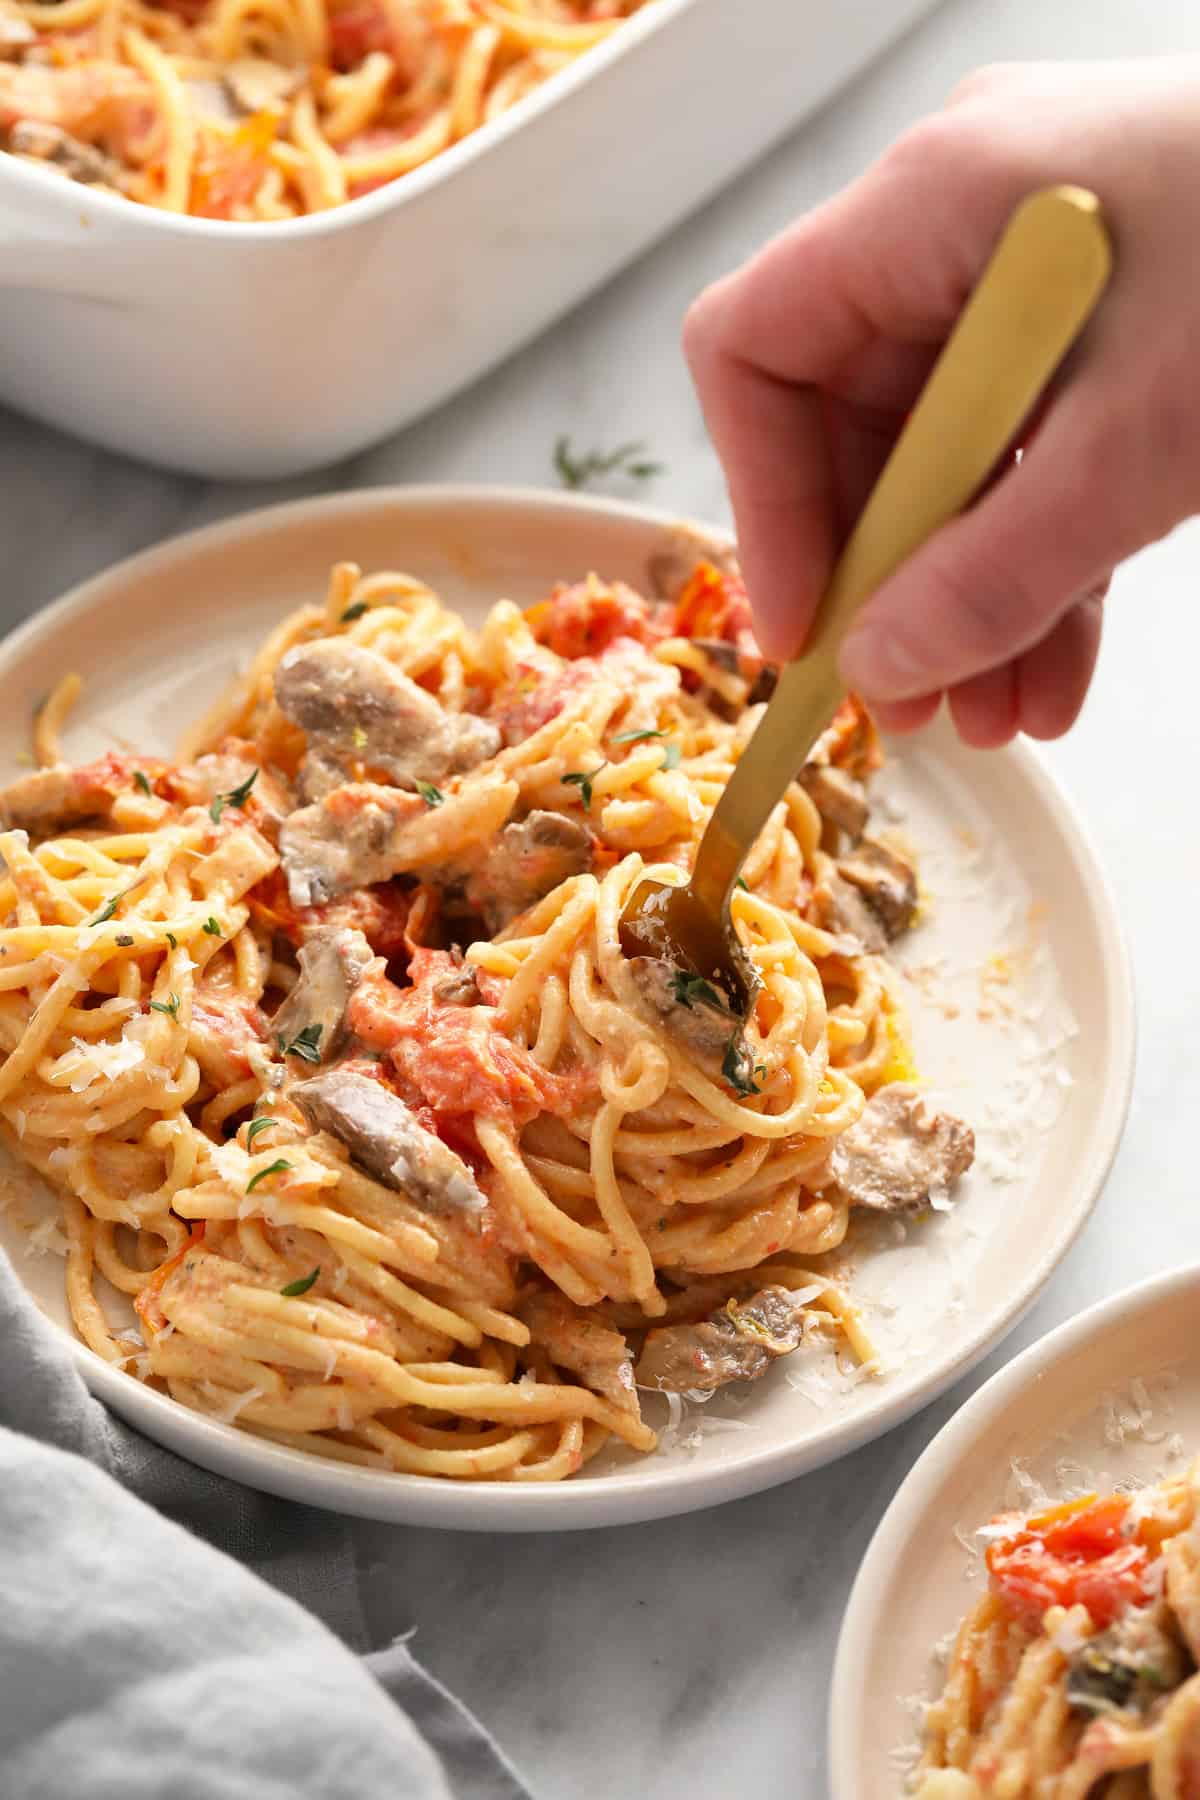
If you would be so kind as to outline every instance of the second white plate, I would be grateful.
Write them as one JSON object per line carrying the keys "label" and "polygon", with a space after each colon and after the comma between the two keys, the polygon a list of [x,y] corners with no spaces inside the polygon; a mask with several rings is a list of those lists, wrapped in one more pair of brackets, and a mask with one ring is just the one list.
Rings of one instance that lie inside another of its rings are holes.
{"label": "second white plate", "polygon": [[899,1490],[868,1548],[845,1614],[834,1672],[830,1729],[833,1800],[902,1800],[905,1770],[917,1751],[920,1704],[934,1697],[942,1682],[934,1647],[945,1643],[984,1585],[985,1573],[973,1533],[996,1513],[1121,1484],[1154,1481],[1181,1468],[1200,1447],[1200,1353],[1194,1328],[1200,1301],[1200,1263],[1191,1265],[1108,1298],[1035,1343],[984,1385],[932,1441]]}
{"label": "second white plate", "polygon": [[[1128,965],[1106,886],[1076,818],[1036,756],[1025,746],[986,756],[964,749],[945,727],[897,747],[875,790],[875,811],[917,845],[928,899],[926,921],[898,947],[921,1067],[935,1092],[976,1127],[980,1154],[953,1211],[903,1228],[891,1221],[852,1241],[843,1266],[887,1363],[884,1378],[865,1381],[800,1351],[763,1381],[696,1410],[663,1449],[645,1460],[617,1450],[563,1486],[465,1485],[336,1466],[195,1415],[106,1365],[72,1338],[78,1362],[95,1393],[148,1434],[201,1464],[270,1491],[368,1516],[463,1528],[526,1530],[624,1523],[679,1513],[751,1493],[841,1456],[911,1414],[977,1361],[1023,1313],[1082,1227],[1104,1180],[1123,1125],[1132,1075],[1133,1007]],[[645,586],[647,561],[675,520],[631,507],[541,493],[428,488],[371,491],[261,511],[172,541],[93,580],[30,622],[0,647],[0,772],[16,774],[28,733],[27,702],[70,667],[87,675],[85,698],[67,736],[67,754],[83,759],[117,743],[165,753],[233,673],[238,661],[290,607],[321,597],[332,561],[415,571],[475,621],[502,594],[523,605],[543,596],[551,582],[595,570]],[[28,1237],[12,1216],[28,1204],[20,1192],[0,1222],[0,1237],[44,1312],[69,1333],[59,1258],[27,1256]]]}

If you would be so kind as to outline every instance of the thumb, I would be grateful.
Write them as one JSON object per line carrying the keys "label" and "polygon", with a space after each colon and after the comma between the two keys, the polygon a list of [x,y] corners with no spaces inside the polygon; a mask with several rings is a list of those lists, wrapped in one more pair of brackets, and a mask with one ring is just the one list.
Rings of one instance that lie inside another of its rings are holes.
{"label": "thumb", "polygon": [[1097,381],[1083,380],[1058,399],[1021,462],[1004,474],[973,508],[941,529],[882,585],[842,647],[841,668],[850,686],[870,702],[904,701],[948,688],[1014,657],[1043,640],[1080,593],[1099,583],[1114,565],[1156,535],[1139,510],[1116,428],[1116,409],[1096,402]]}

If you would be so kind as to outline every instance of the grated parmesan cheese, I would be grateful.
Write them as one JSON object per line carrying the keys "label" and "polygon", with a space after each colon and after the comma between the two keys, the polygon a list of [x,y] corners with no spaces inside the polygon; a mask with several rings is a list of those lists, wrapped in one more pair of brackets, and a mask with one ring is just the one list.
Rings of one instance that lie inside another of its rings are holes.
{"label": "grated parmesan cheese", "polygon": [[[255,1386],[242,1393],[233,1395],[228,1404],[220,1408],[213,1409],[211,1416],[222,1423],[231,1424],[235,1423],[241,1412],[258,1399],[264,1397],[268,1391],[264,1388]],[[205,1387],[210,1392],[216,1391],[206,1382]]]}
{"label": "grated parmesan cheese", "polygon": [[25,1249],[25,1256],[43,1256],[50,1253],[63,1257],[68,1254],[69,1244],[61,1230],[59,1218],[54,1215],[46,1215],[30,1230]]}
{"label": "grated parmesan cheese", "polygon": [[101,1078],[111,1081],[145,1061],[144,1046],[124,1035],[114,1042],[101,1041],[90,1043],[79,1037],[73,1037],[74,1050],[59,1058],[58,1068],[68,1076],[70,1090],[74,1093],[83,1092]]}

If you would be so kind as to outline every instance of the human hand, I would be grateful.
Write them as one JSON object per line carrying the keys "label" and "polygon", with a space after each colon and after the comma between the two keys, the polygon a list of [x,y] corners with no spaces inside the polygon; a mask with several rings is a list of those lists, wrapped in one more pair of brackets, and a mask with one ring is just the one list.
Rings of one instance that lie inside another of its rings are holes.
{"label": "human hand", "polygon": [[686,319],[684,346],[731,493],[743,567],[764,652],[781,659],[799,650],[837,554],[942,346],[1017,203],[1034,189],[1069,180],[1099,194],[1116,248],[1116,269],[1107,295],[1058,377],[1019,464],[1006,468],[967,512],[934,535],[872,597],[843,652],[843,672],[888,729],[906,730],[928,721],[946,691],[957,730],[975,746],[998,746],[1020,730],[1047,739],[1068,730],[1082,707],[1098,653],[1104,595],[1114,566],[1200,508],[1200,238],[1189,226],[1200,181],[1200,58],[995,67],[971,75],[943,111],[915,126],[861,179],[774,240],[747,266],[703,293]]}

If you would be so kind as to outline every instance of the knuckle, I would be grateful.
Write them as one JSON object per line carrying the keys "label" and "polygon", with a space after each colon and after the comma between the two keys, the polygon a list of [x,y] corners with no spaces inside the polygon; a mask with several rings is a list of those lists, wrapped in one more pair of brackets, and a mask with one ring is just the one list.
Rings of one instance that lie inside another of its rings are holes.
{"label": "knuckle", "polygon": [[959,121],[947,113],[935,113],[921,119],[904,131],[883,154],[880,166],[893,176],[905,177],[911,172],[927,174],[954,153],[960,137]]}
{"label": "knuckle", "polygon": [[728,332],[731,309],[731,290],[737,277],[728,277],[704,289],[688,308],[682,325],[682,346],[686,360],[694,376],[698,376],[724,349]]}
{"label": "knuckle", "polygon": [[1008,62],[996,62],[978,66],[970,71],[956,83],[949,96],[947,104],[952,106],[979,99],[989,98],[1001,89],[1010,87],[1021,69],[1019,64]]}

